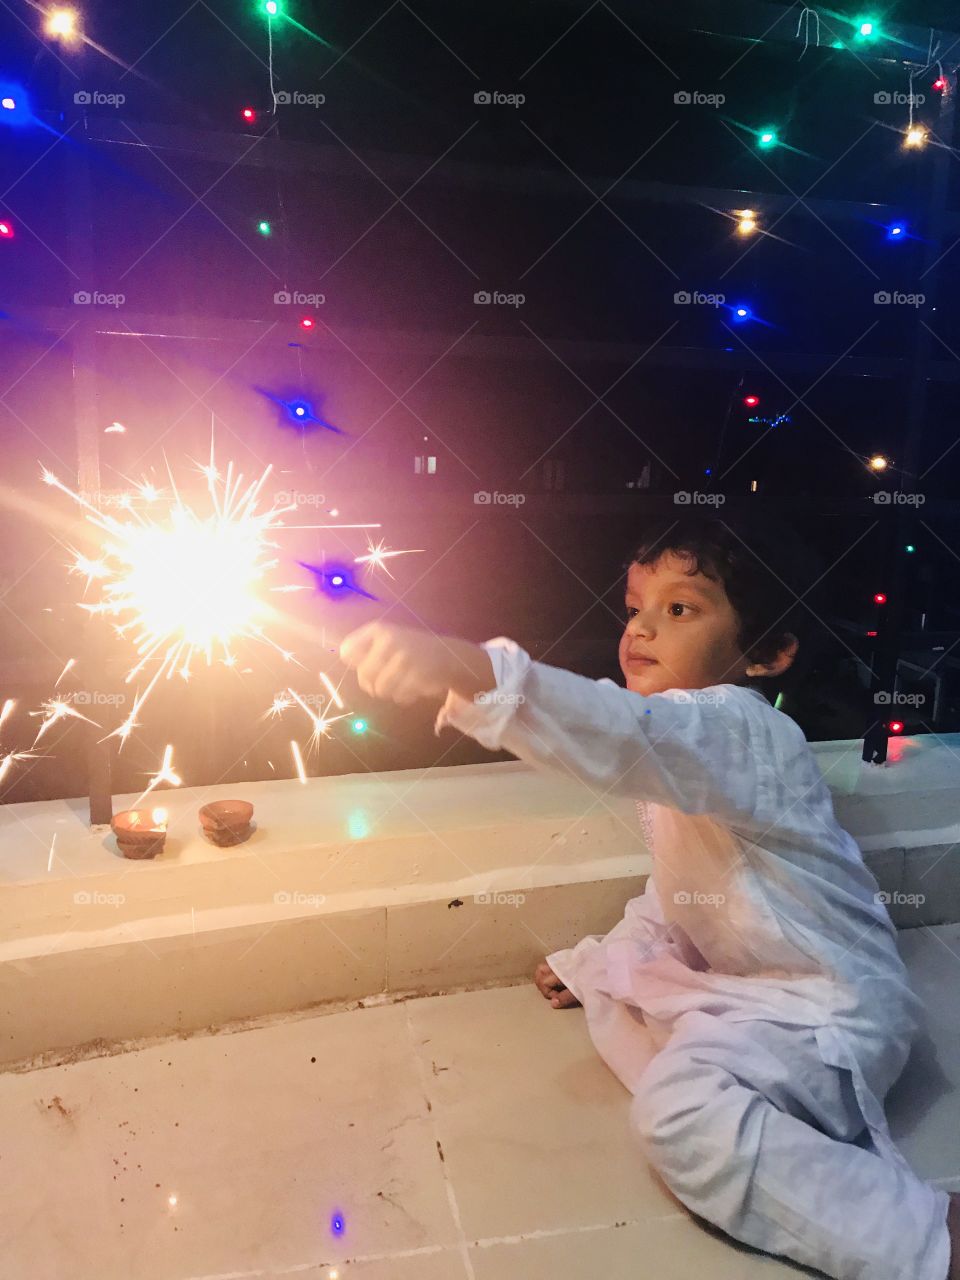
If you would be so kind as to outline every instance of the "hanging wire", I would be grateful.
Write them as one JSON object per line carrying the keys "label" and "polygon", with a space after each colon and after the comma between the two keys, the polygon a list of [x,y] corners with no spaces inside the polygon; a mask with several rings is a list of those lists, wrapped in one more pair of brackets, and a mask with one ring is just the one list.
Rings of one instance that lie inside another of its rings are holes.
{"label": "hanging wire", "polygon": [[801,27],[804,27],[804,47],[798,59],[803,57],[809,47],[810,35],[810,22],[811,16],[816,22],[816,48],[820,46],[820,17],[816,10],[806,7],[800,12],[796,35],[796,39],[800,38]]}

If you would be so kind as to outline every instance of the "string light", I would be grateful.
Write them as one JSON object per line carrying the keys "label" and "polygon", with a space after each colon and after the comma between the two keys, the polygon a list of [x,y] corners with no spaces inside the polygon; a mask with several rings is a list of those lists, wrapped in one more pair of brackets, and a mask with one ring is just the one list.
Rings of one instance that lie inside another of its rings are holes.
{"label": "string light", "polygon": [[353,732],[359,735],[365,733],[367,730],[367,723],[363,718],[359,718],[353,721],[351,728]]}
{"label": "string light", "polygon": [[934,91],[943,92],[947,89],[947,80],[942,76],[938,76],[938,78],[933,82],[931,86]]}
{"label": "string light", "polygon": [[10,96],[4,96],[0,101],[0,107],[6,110],[13,111],[16,109],[16,102],[14,98]]}
{"label": "string light", "polygon": [[901,240],[906,238],[906,226],[902,223],[898,222],[890,225],[887,229],[887,238],[891,240]]}
{"label": "string light", "polygon": [[902,732],[904,728],[904,722],[897,720],[893,720],[888,724],[889,731],[892,733],[898,734]]}
{"label": "string light", "polygon": [[857,32],[857,38],[865,40],[872,40],[877,38],[879,34],[879,28],[875,19],[867,17],[856,20]]}
{"label": "string light", "polygon": [[58,7],[48,12],[45,24],[45,32],[49,36],[69,42],[75,40],[78,35],[78,16],[76,10],[70,8]]}
{"label": "string light", "polygon": [[251,107],[244,107],[241,113],[243,119],[248,123],[256,123],[256,111]]}
{"label": "string light", "polygon": [[744,405],[751,407],[759,406],[760,400],[758,396],[752,394],[744,397],[743,400]]}
{"label": "string light", "polygon": [[868,464],[869,468],[875,472],[880,472],[885,470],[890,466],[890,461],[885,455],[877,454],[870,457]]}
{"label": "string light", "polygon": [[272,227],[268,220],[260,220],[257,227],[259,233],[264,236],[270,236],[272,233]]}
{"label": "string light", "polygon": [[750,319],[752,315],[750,308],[742,304],[738,304],[732,308],[732,317],[735,323],[742,323]]}
{"label": "string light", "polygon": [[873,597],[874,603],[881,606],[887,602],[887,597],[885,593],[879,592],[876,592]]}
{"label": "string light", "polygon": [[906,130],[904,137],[904,146],[910,148],[920,148],[926,145],[928,138],[928,131],[923,126],[913,125]]}
{"label": "string light", "polygon": [[305,315],[300,321],[300,327],[305,330],[312,330],[315,326],[315,322],[313,318]]}
{"label": "string light", "polygon": [[737,230],[740,235],[745,236],[753,234],[757,229],[756,213],[752,210],[747,209],[737,212],[738,221]]}
{"label": "string light", "polygon": [[13,238],[14,234],[14,230],[12,224],[4,220],[0,222],[0,238]]}
{"label": "string light", "polygon": [[778,136],[775,130],[771,128],[764,128],[758,132],[757,137],[758,146],[762,149],[770,149],[778,144]]}

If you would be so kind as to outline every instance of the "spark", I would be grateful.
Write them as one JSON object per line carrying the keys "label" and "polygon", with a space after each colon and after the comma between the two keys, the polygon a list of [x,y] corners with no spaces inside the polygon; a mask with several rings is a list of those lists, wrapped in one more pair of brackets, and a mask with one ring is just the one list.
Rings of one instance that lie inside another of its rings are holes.
{"label": "spark", "polygon": [[36,758],[38,753],[30,752],[12,752],[5,755],[0,755],[0,784],[4,781],[10,770],[16,762],[28,759]]}
{"label": "spark", "polygon": [[60,720],[69,717],[80,719],[99,728],[96,722],[83,715],[63,699],[55,698],[41,704],[42,708],[41,712],[31,712],[30,715],[40,715],[45,714],[47,718],[42,723],[36,737],[33,746],[37,744],[51,726]]}
{"label": "spark", "polygon": [[328,676],[324,673],[320,671],[319,676],[324,684],[336,706],[342,710],[344,706],[344,702],[339,695],[338,689],[334,687]]}
{"label": "spark", "polygon": [[48,873],[51,871],[57,836],[58,833],[54,833],[50,848],[50,851],[48,861]]}
{"label": "spark", "polygon": [[290,708],[293,704],[292,700],[283,695],[278,695],[274,697],[272,705],[265,714],[264,719],[268,716],[275,717],[279,717],[286,710]]}
{"label": "spark", "polygon": [[302,784],[306,784],[307,780],[302,757],[299,746],[295,740],[291,740],[291,748],[297,772],[297,776]]}
{"label": "spark", "polygon": [[[69,659],[55,684],[55,688],[59,686],[64,677],[76,664],[76,659],[72,658]],[[2,719],[0,719],[0,724],[2,724]]]}
{"label": "spark", "polygon": [[388,550],[382,540],[375,547],[368,536],[368,554],[355,557],[355,563],[369,563],[372,567],[381,568],[393,579],[393,575],[389,571],[384,563],[387,558],[407,554],[422,553],[422,549],[400,550]]}
{"label": "spark", "polygon": [[[301,696],[291,688],[287,691],[297,704],[305,711],[313,726],[313,730],[310,741],[310,747],[317,746],[321,737],[329,736],[329,729],[332,724],[341,719],[346,718],[346,714],[338,716],[329,717],[313,712]],[[341,700],[338,705],[343,705]]]}
{"label": "spark", "polygon": [[16,705],[15,699],[6,699],[0,711],[0,729],[12,713]]}
{"label": "spark", "polygon": [[135,803],[135,808],[141,800],[161,783],[166,782],[175,787],[182,785],[181,777],[173,771],[172,765],[173,745],[169,743],[165,749],[160,769],[152,778],[148,786],[141,794]]}

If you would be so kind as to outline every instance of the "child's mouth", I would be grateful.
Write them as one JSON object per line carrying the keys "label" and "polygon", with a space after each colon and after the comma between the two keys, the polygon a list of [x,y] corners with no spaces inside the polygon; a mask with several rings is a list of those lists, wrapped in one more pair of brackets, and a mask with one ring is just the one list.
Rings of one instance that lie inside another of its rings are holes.
{"label": "child's mouth", "polygon": [[642,668],[647,666],[656,665],[657,660],[647,657],[628,657],[627,662],[628,666],[638,667]]}

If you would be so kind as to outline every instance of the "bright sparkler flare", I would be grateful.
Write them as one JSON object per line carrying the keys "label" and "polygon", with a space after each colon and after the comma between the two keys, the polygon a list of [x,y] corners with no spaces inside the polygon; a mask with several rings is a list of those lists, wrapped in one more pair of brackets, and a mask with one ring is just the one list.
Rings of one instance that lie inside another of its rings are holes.
{"label": "bright sparkler flare", "polygon": [[206,481],[210,509],[202,514],[181,500],[171,475],[169,493],[147,482],[135,487],[139,499],[161,508],[156,515],[139,512],[128,494],[119,504],[123,515],[106,514],[43,469],[43,482],[64,492],[85,510],[87,520],[103,534],[103,543],[96,558],[76,554],[71,569],[99,587],[99,601],[81,606],[89,611],[119,619],[115,631],[133,640],[138,658],[125,678],[131,684],[149,664],[157,664],[143,692],[138,691],[129,716],[110,734],[125,742],[137,722],[138,714],[161,677],[190,679],[192,664],[201,656],[209,667],[217,657],[229,668],[238,661],[232,650],[238,640],[251,639],[271,645],[288,662],[294,656],[276,645],[263,631],[271,612],[263,595],[265,580],[277,563],[268,535],[284,526],[279,517],[296,508],[291,506],[257,509],[270,468],[248,485],[230,462],[222,478],[211,450],[210,464],[197,466]]}
{"label": "bright sparkler flare", "polygon": [[78,712],[74,707],[64,700],[59,698],[55,698],[41,704],[42,708],[41,712],[31,712],[30,715],[45,715],[46,717],[41,725],[34,742],[35,747],[51,726],[64,718],[72,717],[82,720],[99,728],[96,722]]}

